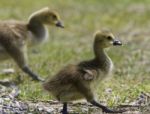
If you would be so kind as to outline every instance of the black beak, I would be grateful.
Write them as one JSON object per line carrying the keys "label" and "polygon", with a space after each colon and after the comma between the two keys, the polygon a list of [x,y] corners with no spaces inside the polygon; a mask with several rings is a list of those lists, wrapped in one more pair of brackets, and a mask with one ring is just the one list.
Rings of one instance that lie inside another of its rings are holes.
{"label": "black beak", "polygon": [[117,40],[114,40],[113,43],[114,46],[118,46],[122,45],[121,41]]}
{"label": "black beak", "polygon": [[57,27],[64,28],[64,26],[59,20],[56,24]]}

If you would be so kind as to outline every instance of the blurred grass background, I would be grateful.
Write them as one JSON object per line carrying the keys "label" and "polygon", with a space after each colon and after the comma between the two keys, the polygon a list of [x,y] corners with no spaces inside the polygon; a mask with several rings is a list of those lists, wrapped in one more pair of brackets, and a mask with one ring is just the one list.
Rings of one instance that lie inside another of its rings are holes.
{"label": "blurred grass background", "polygon": [[[31,0],[1,0],[0,5],[0,19],[5,20],[14,19],[27,21],[30,14],[37,10],[47,6],[51,9],[56,10],[59,14],[65,25],[65,29],[59,29],[55,27],[49,26],[49,40],[45,44],[29,50],[29,63],[33,70],[39,74],[44,77],[52,76],[60,69],[64,66],[70,63],[76,63],[83,60],[89,59],[93,57],[92,46],[93,38],[93,34],[96,30],[103,29],[108,29],[112,31],[125,45],[121,47],[115,47],[111,48],[108,52],[114,63],[115,68],[114,70],[114,74],[112,78],[101,83],[98,91],[98,95],[101,100],[107,100],[107,103],[111,106],[120,103],[134,100],[138,97],[141,92],[150,92],[150,37],[149,39],[150,34],[149,30],[150,30],[150,0],[82,0]],[[20,99],[25,100],[46,100],[53,99],[47,93],[43,91],[40,83],[34,82],[26,75],[22,72],[20,70],[13,61],[1,62],[0,67],[1,69],[8,68],[14,68],[18,71],[14,75],[8,76],[0,75],[1,78],[15,78],[19,74],[24,76],[24,82],[20,86],[21,92]],[[112,89],[111,95],[104,91],[108,88]]]}

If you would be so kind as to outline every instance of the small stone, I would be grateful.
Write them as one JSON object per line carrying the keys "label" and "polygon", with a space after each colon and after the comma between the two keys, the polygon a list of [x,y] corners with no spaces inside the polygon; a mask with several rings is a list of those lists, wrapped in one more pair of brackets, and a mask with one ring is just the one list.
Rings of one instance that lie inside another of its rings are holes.
{"label": "small stone", "polygon": [[42,107],[38,107],[38,108],[39,111],[43,111],[43,108]]}
{"label": "small stone", "polygon": [[49,107],[44,107],[44,110],[49,113],[55,112],[54,111],[54,109]]}
{"label": "small stone", "polygon": [[88,112],[88,108],[83,107],[81,110],[83,111],[81,112]]}
{"label": "small stone", "polygon": [[2,99],[6,100],[4,101],[10,101],[11,99],[7,97]]}
{"label": "small stone", "polygon": [[3,104],[4,101],[1,97],[0,100],[0,104]]}
{"label": "small stone", "polygon": [[3,74],[11,74],[15,72],[15,70],[11,68],[7,69],[4,69],[0,72]]}
{"label": "small stone", "polygon": [[107,88],[106,90],[105,88],[105,92],[109,94],[112,93],[112,89],[111,88]]}

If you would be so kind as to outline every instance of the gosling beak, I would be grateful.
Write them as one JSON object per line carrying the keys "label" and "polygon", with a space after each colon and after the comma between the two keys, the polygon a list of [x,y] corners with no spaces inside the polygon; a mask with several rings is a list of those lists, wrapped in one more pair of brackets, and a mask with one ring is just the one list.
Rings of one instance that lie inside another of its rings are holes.
{"label": "gosling beak", "polygon": [[62,28],[64,28],[64,25],[59,21],[57,21],[56,26]]}
{"label": "gosling beak", "polygon": [[114,40],[113,43],[114,46],[118,46],[122,45],[121,41],[117,40]]}

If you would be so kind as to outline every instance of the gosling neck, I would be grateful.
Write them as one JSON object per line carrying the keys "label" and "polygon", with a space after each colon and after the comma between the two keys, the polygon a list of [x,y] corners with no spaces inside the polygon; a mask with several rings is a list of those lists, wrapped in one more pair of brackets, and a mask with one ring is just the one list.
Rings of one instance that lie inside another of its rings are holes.
{"label": "gosling neck", "polygon": [[112,69],[112,67],[113,65],[111,60],[105,51],[106,50],[101,47],[102,46],[96,45],[96,44],[95,42],[94,48],[94,52],[95,56],[94,60],[96,63],[98,68],[105,72],[105,73],[109,73]]}
{"label": "gosling neck", "polygon": [[28,27],[29,31],[32,33],[36,40],[41,42],[42,41],[46,39],[47,35],[47,33],[48,33],[46,28],[41,21],[37,19],[34,17],[33,17],[29,20]]}

